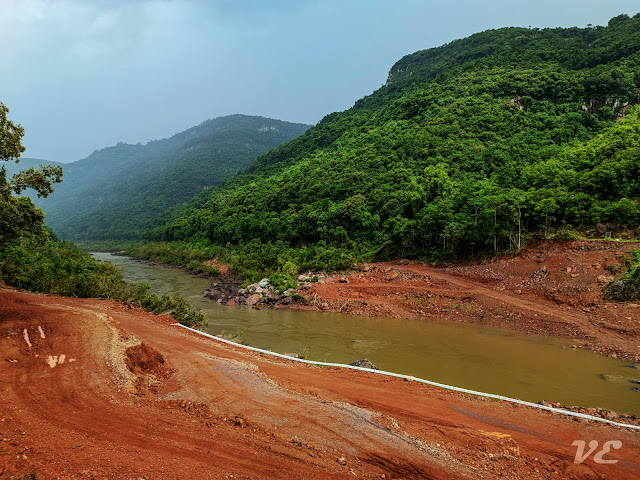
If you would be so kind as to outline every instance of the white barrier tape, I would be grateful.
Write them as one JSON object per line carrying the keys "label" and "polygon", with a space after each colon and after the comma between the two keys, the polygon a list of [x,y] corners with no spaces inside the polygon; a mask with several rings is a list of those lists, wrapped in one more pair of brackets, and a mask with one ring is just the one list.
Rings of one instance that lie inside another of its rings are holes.
{"label": "white barrier tape", "polygon": [[622,427],[640,430],[640,426],[621,423],[590,415],[556,408],[494,394],[481,392],[431,381],[412,376],[379,370],[345,364],[315,361],[298,358],[262,349],[241,344],[206,333],[183,325],[175,322],[175,325],[226,344],[260,353],[277,357],[302,363],[328,367],[337,367],[363,371],[383,375],[395,377],[418,382],[449,390],[515,403],[566,415],[591,420],[602,422]]}

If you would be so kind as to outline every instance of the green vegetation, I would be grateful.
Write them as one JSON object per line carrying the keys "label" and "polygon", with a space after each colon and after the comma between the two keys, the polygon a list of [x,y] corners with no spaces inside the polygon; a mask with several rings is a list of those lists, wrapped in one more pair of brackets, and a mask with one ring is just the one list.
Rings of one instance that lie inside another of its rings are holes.
{"label": "green vegetation", "polygon": [[640,224],[640,112],[632,106],[639,102],[640,74],[640,14],[632,18],[625,15],[612,19],[607,27],[552,29],[509,28],[490,31],[405,57],[392,67],[387,84],[344,112],[331,114],[298,138],[266,154],[226,184],[203,192],[166,215],[164,224],[150,232],[150,238],[208,251],[206,257],[222,259],[251,278],[266,270],[280,271],[288,260],[303,270],[309,267],[342,268],[359,259],[471,257],[518,249],[532,236],[574,236],[576,231],[587,232],[599,222],[635,228]]}
{"label": "green vegetation", "polygon": [[[55,197],[41,204],[51,213],[47,220],[63,238],[117,241],[117,249],[137,257],[182,266],[194,272],[215,275],[222,264],[248,282],[268,276],[272,284],[285,289],[302,270],[343,270],[362,260],[408,257],[426,259],[467,258],[518,250],[533,237],[569,239],[592,232],[597,223],[615,225],[617,231],[634,231],[640,224],[640,50],[640,15],[614,17],[606,27],[555,29],[508,28],[483,32],[446,45],[406,56],[392,67],[386,85],[345,111],[331,114],[297,138],[307,127],[255,117],[235,116],[209,121],[166,140],[140,145],[119,144],[66,167],[67,179]],[[247,169],[219,184],[243,168]]]}
{"label": "green vegetation", "polygon": [[[177,295],[160,297],[147,293],[148,286],[127,284],[123,281],[120,269],[112,264],[98,262],[69,242],[60,242],[52,231],[43,225],[44,213],[27,197],[15,197],[27,189],[32,189],[40,196],[45,197],[53,192],[53,185],[61,181],[62,169],[58,166],[46,165],[38,168],[34,167],[15,173],[8,181],[5,166],[0,167],[0,277],[6,284],[34,291],[81,297],[109,298],[126,302],[158,314],[168,314],[181,323],[191,326],[206,323],[203,314],[192,309],[184,299]],[[20,125],[16,125],[7,119],[8,108],[0,102],[0,161],[16,160],[24,150],[21,141],[24,131]]]}
{"label": "green vegetation", "polygon": [[95,152],[85,159],[64,165],[65,180],[57,189],[56,194],[37,202],[47,215],[46,222],[62,238],[72,240],[93,239],[138,239],[143,231],[155,225],[154,219],[169,208],[188,200],[194,195],[220,183],[251,164],[258,156],[303,133],[309,126],[260,117],[233,115],[206,121],[197,126],[166,139],[135,145],[121,143]]}
{"label": "green vegetation", "polygon": [[[41,210],[37,209],[29,198],[15,196],[20,194],[27,189],[33,189],[39,197],[45,197],[53,191],[53,184],[61,181],[62,169],[54,166],[32,167],[24,171],[14,173],[9,180],[6,169],[3,165],[0,169],[0,253],[20,237],[25,236],[31,238],[42,237],[45,233],[42,221],[44,216]],[[23,126],[15,124],[7,118],[8,108],[0,101],[0,162],[16,161],[25,149],[20,142],[24,132]]]}
{"label": "green vegetation", "polygon": [[176,266],[186,267],[194,273],[203,273],[215,276],[221,272],[215,267],[206,267],[203,262],[214,259],[220,264],[228,266],[231,274],[248,283],[252,283],[268,276],[271,284],[284,290],[295,283],[299,272],[310,270],[342,270],[351,267],[364,252],[352,251],[333,246],[328,246],[323,242],[314,245],[295,248],[288,246],[283,242],[263,243],[256,240],[242,245],[229,244],[224,246],[195,244],[184,242],[132,242],[122,243],[101,242],[80,244],[86,250],[119,251],[143,260],[149,260]]}
{"label": "green vegetation", "polygon": [[630,264],[629,268],[622,278],[636,282],[640,284],[640,250],[636,248],[633,252],[633,259]]}
{"label": "green vegetation", "polygon": [[148,293],[148,285],[129,284],[124,281],[119,267],[107,262],[98,262],[70,242],[60,241],[50,232],[44,243],[42,238],[24,238],[0,251],[0,276],[7,284],[32,291],[87,298],[106,298],[124,302],[156,314],[168,314],[184,325],[193,326],[206,324],[203,314],[192,309],[180,295],[160,296]]}
{"label": "green vegetation", "polygon": [[[20,157],[19,159],[12,160],[12,159],[5,162],[4,166],[8,178],[24,170],[31,168],[36,168],[40,166],[54,166],[63,167],[64,164],[41,159]],[[25,192],[32,198],[37,198],[37,195],[30,195],[30,192]]]}

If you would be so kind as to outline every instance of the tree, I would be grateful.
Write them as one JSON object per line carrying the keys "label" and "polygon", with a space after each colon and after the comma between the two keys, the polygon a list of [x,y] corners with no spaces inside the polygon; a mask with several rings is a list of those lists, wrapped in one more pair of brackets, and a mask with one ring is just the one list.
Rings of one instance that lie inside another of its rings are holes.
{"label": "tree", "polygon": [[24,134],[24,128],[20,125],[16,125],[7,119],[7,114],[9,110],[4,104],[0,102],[0,160],[5,161],[19,158],[21,153],[26,149],[21,144],[21,139]]}
{"label": "tree", "polygon": [[[29,188],[35,189],[39,197],[45,197],[53,192],[53,184],[61,182],[62,172],[62,167],[47,166],[36,168],[31,168],[14,175],[11,180],[7,179],[5,167],[0,168],[0,252],[6,248],[10,242],[24,236],[40,236],[45,235],[44,224],[44,213],[34,205],[28,197],[17,197],[13,194],[19,195],[25,190]],[[25,149],[21,142],[24,132],[24,128],[7,119],[8,108],[0,101],[0,161],[18,160],[21,154]]]}

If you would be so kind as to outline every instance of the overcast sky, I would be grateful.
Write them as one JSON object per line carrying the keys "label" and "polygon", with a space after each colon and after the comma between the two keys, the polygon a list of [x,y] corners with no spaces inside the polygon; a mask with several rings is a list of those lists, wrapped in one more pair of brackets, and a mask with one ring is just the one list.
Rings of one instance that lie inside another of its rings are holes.
{"label": "overcast sky", "polygon": [[605,25],[611,17],[624,13],[631,15],[640,12],[640,0],[629,0],[208,0],[0,0],[0,100],[11,109],[10,118],[26,127],[24,156],[71,162],[87,156],[94,150],[120,142],[136,143],[166,137],[213,117],[236,113],[255,115],[313,124],[332,111],[343,110],[384,84],[389,67],[404,55],[491,28],[507,26],[530,26],[539,27]]}

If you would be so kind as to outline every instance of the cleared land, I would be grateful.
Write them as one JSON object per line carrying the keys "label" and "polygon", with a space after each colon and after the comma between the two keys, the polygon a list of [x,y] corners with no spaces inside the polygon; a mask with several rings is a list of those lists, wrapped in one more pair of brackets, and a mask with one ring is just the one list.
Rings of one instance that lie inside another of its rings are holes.
{"label": "cleared land", "polygon": [[[585,423],[529,408],[464,396],[415,383],[360,372],[302,366],[236,350],[170,325],[172,320],[133,310],[111,301],[85,300],[31,294],[0,288],[0,385],[2,401],[0,412],[0,478],[19,478],[34,471],[36,478],[132,478],[434,478],[515,478],[634,479],[640,477],[640,434],[600,424]],[[612,465],[594,463],[593,456],[576,465],[574,440],[623,441],[623,447],[604,456],[619,461]]]}

